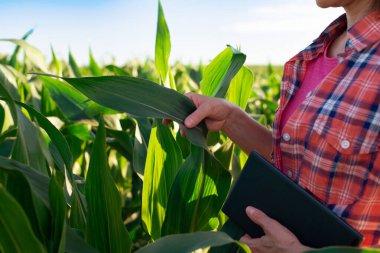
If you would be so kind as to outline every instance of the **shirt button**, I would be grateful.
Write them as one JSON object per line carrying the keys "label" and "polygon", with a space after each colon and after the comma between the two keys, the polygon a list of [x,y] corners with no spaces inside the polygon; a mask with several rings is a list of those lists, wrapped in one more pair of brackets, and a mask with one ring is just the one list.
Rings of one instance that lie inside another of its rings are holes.
{"label": "shirt button", "polygon": [[288,170],[287,173],[288,177],[291,178],[292,178],[293,174],[291,170]]}
{"label": "shirt button", "polygon": [[289,134],[288,133],[284,133],[283,136],[282,135],[284,141],[289,141],[291,139]]}
{"label": "shirt button", "polygon": [[346,149],[350,147],[350,142],[347,140],[343,140],[341,143],[341,147],[344,149]]}

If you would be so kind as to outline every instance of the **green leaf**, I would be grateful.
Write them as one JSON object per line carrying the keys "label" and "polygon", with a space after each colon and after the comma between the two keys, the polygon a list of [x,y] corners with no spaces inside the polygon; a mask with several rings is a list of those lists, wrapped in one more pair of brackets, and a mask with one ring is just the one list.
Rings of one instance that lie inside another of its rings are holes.
{"label": "green leaf", "polygon": [[86,234],[87,241],[101,252],[120,253],[130,252],[131,248],[131,240],[121,218],[121,201],[120,194],[117,189],[110,173],[106,152],[106,134],[103,120],[101,120],[98,129],[95,141],[92,149],[86,184],[86,196],[88,212]]}
{"label": "green leaf", "polygon": [[328,247],[320,249],[312,250],[304,252],[307,253],[379,253],[380,251],[380,249],[368,248],[364,248],[346,247],[339,247],[333,246],[335,247]]}
{"label": "green leaf", "polygon": [[232,80],[229,87],[226,98],[229,101],[237,105],[244,110],[246,108],[248,100],[250,96],[253,82],[253,75],[250,69],[244,66],[243,66]]}
{"label": "green leaf", "polygon": [[66,117],[73,120],[77,120],[85,118],[92,117],[99,114],[105,114],[114,113],[116,112],[97,104],[92,101],[89,101],[87,97],[66,83],[60,80],[46,76],[39,76],[39,77],[43,83],[44,87],[48,88],[50,94],[54,100],[60,108]]}
{"label": "green leaf", "polygon": [[69,253],[100,253],[90,245],[85,242],[83,238],[76,234],[76,233],[73,228],[67,227],[66,234],[66,252]]}
{"label": "green leaf", "polygon": [[216,57],[212,61],[205,69],[203,79],[201,82],[201,90],[204,95],[223,98],[225,97],[229,86],[232,79],[238,72],[245,62],[246,55],[229,46],[224,50]]}
{"label": "green leaf", "polygon": [[34,194],[44,203],[47,208],[50,208],[48,191],[49,187],[49,179],[47,176],[36,170],[31,168],[28,166],[17,161],[9,159],[10,158],[0,156],[0,170],[13,175],[20,177],[27,181],[28,185]]}
{"label": "green leaf", "polygon": [[167,77],[169,66],[169,62],[168,64],[171,48],[170,34],[165,18],[164,13],[162,8],[161,1],[158,1],[158,8],[157,29],[156,33],[155,54],[155,60],[156,68],[160,76],[161,83],[165,83]]}
{"label": "green leaf", "polygon": [[[225,224],[223,226],[220,231],[225,233],[235,240],[240,240],[240,239],[245,233],[243,229],[237,225],[231,220],[227,220]],[[209,253],[237,253],[239,249],[240,248],[236,245],[232,244],[227,244],[229,245],[225,245],[217,247],[212,247],[209,251]]]}
{"label": "green leaf", "polygon": [[[71,78],[62,78],[89,98],[97,103],[115,110],[126,112],[139,117],[165,118],[173,120],[182,125],[185,118],[196,109],[192,101],[185,96],[173,90],[161,86],[153,82],[144,79],[122,76],[103,76],[101,77]],[[191,129],[185,129],[186,135],[193,144],[207,148],[205,137],[207,132],[207,128],[203,122],[196,127]]]}
{"label": "green leaf", "polygon": [[161,121],[156,121],[156,126],[151,131],[144,174],[144,179],[142,195],[142,214],[141,214],[143,226],[154,240],[160,238],[162,225],[165,217],[166,205],[168,204],[169,192],[180,165],[182,162],[182,153],[175,141],[171,131],[168,127],[162,125]]}
{"label": "green leaf", "polygon": [[62,187],[58,183],[55,176],[52,176],[50,180],[49,191],[50,204],[52,217],[52,227],[53,245],[52,245],[54,252],[61,253],[65,253],[66,229],[66,202],[63,191]]}
{"label": "green leaf", "polygon": [[26,252],[37,253],[46,252],[45,248],[42,245],[33,232],[33,231],[27,217],[22,208],[17,202],[5,189],[1,184],[0,186],[0,244],[3,252],[22,253]]}
{"label": "green leaf", "polygon": [[209,230],[216,229],[218,225],[218,215],[228,193],[230,187],[231,177],[228,172],[213,155],[206,151],[194,146],[190,155],[181,167],[177,175],[170,191],[168,205],[162,232],[165,235],[176,233],[184,233],[202,230]]}
{"label": "green leaf", "polygon": [[61,64],[57,58],[55,53],[53,49],[53,47],[51,47],[52,59],[52,64],[55,68],[56,72],[55,71],[56,75],[62,75],[62,68]]}
{"label": "green leaf", "polygon": [[43,139],[39,129],[28,119],[20,109],[17,109],[17,113],[18,131],[14,147],[12,153],[12,159],[22,162],[37,170],[41,171],[42,173],[47,174],[48,170],[46,162],[51,160],[52,158],[48,150],[49,150],[47,144],[44,139]]}
{"label": "green leaf", "polygon": [[15,44],[23,49],[28,60],[31,62],[32,66],[34,66],[43,71],[46,72],[46,66],[44,57],[42,53],[36,48],[32,46],[24,40],[20,39],[0,39],[0,41],[10,42]]}
{"label": "green leaf", "polygon": [[82,76],[79,68],[74,57],[71,52],[70,50],[69,52],[69,64],[71,68],[71,69],[73,72],[75,77],[80,77]]}
{"label": "green leaf", "polygon": [[72,123],[74,124],[69,124],[64,127],[64,129],[62,129],[62,132],[69,135],[74,136],[83,141],[91,141],[95,139],[94,136],[91,131],[91,125],[84,123]]}
{"label": "green leaf", "polygon": [[110,71],[114,73],[117,76],[132,76],[130,72],[129,72],[124,69],[114,65],[107,65],[105,68]]}
{"label": "green leaf", "polygon": [[[16,69],[17,67],[17,60],[19,52],[21,47],[18,44],[13,52],[8,64]],[[33,29],[30,29],[22,38],[22,40],[26,40],[33,32]]]}
{"label": "green leaf", "polygon": [[89,53],[89,67],[92,75],[95,76],[102,76],[103,74],[103,73],[101,69],[94,58],[92,52],[90,48]]}
{"label": "green leaf", "polygon": [[35,118],[37,121],[40,127],[44,129],[52,141],[59,151],[60,154],[66,166],[67,170],[71,173],[71,171],[73,164],[73,160],[69,145],[68,144],[65,138],[61,132],[45,117],[29,105],[19,102],[16,101],[17,104],[21,106],[28,111],[29,115]]}
{"label": "green leaf", "polygon": [[150,123],[148,119],[136,117],[137,124],[135,132],[134,144],[133,153],[133,167],[136,172],[137,173],[141,176],[145,175],[144,174],[145,165],[148,146],[151,129],[152,128]]}
{"label": "green leaf", "polygon": [[133,144],[129,133],[124,131],[120,131],[111,129],[107,129],[107,136],[108,136],[115,139],[114,140],[108,142],[110,146],[114,148],[128,160],[128,161],[133,163]]}
{"label": "green leaf", "polygon": [[73,228],[77,228],[78,229],[84,233],[85,232],[86,222],[86,211],[84,208],[84,204],[81,202],[85,201],[85,200],[81,198],[80,193],[77,187],[76,183],[74,183],[74,189],[71,197],[72,197],[71,207],[70,212],[70,224]]}
{"label": "green leaf", "polygon": [[229,236],[222,232],[195,232],[197,233],[182,234],[170,235],[162,238],[153,243],[146,246],[135,252],[138,253],[165,253],[169,252],[182,253],[190,253],[198,249],[206,248],[212,246],[219,246],[232,243],[236,243],[240,248],[243,252],[247,253],[251,252],[247,246],[241,243],[230,238]]}

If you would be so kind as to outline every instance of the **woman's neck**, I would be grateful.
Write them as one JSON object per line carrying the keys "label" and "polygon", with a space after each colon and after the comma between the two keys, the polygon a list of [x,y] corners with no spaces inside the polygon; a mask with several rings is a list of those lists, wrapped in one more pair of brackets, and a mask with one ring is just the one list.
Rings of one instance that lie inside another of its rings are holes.
{"label": "woman's neck", "polygon": [[373,0],[359,0],[355,1],[352,1],[348,4],[342,7],[345,9],[347,20],[347,28],[349,28],[362,18],[364,17],[372,11]]}

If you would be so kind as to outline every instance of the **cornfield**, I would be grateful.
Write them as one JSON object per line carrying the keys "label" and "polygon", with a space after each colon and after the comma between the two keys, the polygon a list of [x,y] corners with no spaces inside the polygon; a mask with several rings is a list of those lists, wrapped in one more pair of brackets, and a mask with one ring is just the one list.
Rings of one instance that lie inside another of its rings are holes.
{"label": "cornfield", "polygon": [[[271,127],[279,95],[281,68],[270,66],[244,66],[245,54],[229,45],[207,65],[191,66],[179,63],[169,66],[171,42],[169,29],[159,2],[155,51],[155,59],[129,63],[124,66],[108,65],[100,66],[90,52],[88,66],[79,66],[70,51],[67,61],[58,60],[52,48],[52,62],[48,64],[39,50],[27,42],[32,30],[19,39],[0,39],[0,43],[12,43],[16,46],[12,55],[0,55],[0,252],[68,252],[72,253],[93,252],[192,252],[200,249],[210,252],[250,252],[246,246],[236,241],[238,230],[220,210],[234,181],[248,157],[222,133],[207,131],[205,124],[185,131],[187,138],[182,137],[179,130],[185,117],[196,108],[183,94],[190,91],[223,98],[235,103],[264,125]],[[168,127],[162,124],[163,118],[174,120]]]}

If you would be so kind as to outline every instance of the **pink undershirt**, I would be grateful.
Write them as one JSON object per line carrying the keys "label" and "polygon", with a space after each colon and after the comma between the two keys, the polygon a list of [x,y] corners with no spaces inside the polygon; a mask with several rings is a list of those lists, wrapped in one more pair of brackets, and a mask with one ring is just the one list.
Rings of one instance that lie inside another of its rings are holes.
{"label": "pink undershirt", "polygon": [[285,108],[283,113],[281,117],[280,129],[282,130],[287,121],[296,109],[305,99],[307,94],[311,91],[315,89],[316,87],[338,63],[337,58],[331,58],[327,57],[326,53],[326,49],[324,54],[320,54],[317,58],[313,60],[308,64],[306,72],[303,81],[301,85],[296,92],[296,93],[290,101]]}
{"label": "pink undershirt", "polygon": [[[316,87],[338,63],[337,58],[331,58],[327,57],[327,52],[328,46],[327,46],[324,53],[319,55],[317,58],[308,63],[307,69],[302,83],[296,92],[294,96],[289,102],[285,108],[283,113],[281,117],[280,128],[281,132],[286,123],[290,117],[294,112],[299,105],[304,101],[308,93],[315,89]],[[285,168],[283,160],[282,165],[283,169]]]}

